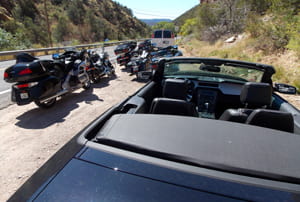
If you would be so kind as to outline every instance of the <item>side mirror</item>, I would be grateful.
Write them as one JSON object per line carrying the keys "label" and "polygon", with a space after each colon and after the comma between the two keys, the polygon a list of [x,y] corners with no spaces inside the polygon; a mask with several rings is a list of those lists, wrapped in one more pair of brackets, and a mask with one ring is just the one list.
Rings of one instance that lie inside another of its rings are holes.
{"label": "side mirror", "polygon": [[274,86],[274,90],[281,93],[286,94],[296,94],[297,92],[297,91],[296,87],[286,84],[280,83],[275,83]]}
{"label": "side mirror", "polygon": [[53,54],[52,55],[52,59],[59,59],[59,54],[57,53]]}

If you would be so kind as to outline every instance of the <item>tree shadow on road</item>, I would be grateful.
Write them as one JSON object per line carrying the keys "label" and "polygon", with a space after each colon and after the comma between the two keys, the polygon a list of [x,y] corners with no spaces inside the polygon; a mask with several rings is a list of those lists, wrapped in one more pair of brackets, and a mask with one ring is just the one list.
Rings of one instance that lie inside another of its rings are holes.
{"label": "tree shadow on road", "polygon": [[[16,117],[19,121],[14,125],[16,125],[22,128],[31,129],[43,129],[55,124],[61,123],[65,121],[65,117],[70,114],[71,111],[79,107],[79,103],[84,102],[88,104],[92,104],[92,101],[103,101],[103,99],[100,99],[97,95],[93,94],[93,88],[89,89],[79,93],[74,92],[65,96],[61,99],[57,101],[56,105],[51,108],[47,109],[38,108],[38,107],[26,112],[20,116]],[[84,112],[82,112],[82,116],[85,116]]]}

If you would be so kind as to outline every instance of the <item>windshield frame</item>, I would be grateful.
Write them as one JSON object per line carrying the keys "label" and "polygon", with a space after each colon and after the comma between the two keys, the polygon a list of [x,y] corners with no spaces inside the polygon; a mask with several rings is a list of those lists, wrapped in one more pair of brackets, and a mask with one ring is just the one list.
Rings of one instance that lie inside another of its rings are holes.
{"label": "windshield frame", "polygon": [[166,78],[164,75],[164,71],[165,63],[173,62],[182,63],[203,63],[207,65],[214,65],[218,66],[225,65],[229,65],[233,67],[236,66],[242,68],[252,69],[262,71],[264,72],[260,82],[268,83],[272,84],[272,76],[275,72],[275,70],[273,66],[264,64],[247,62],[246,61],[230,60],[226,59],[208,58],[183,57],[174,57],[172,58],[163,58],[159,61],[157,70],[154,72],[153,79],[155,81],[159,81],[162,79]]}
{"label": "windshield frame", "polygon": [[[176,62],[170,61],[165,63],[164,72],[164,77],[176,77],[179,75],[182,77],[188,76],[192,76],[199,77],[199,80],[206,78],[205,80],[209,80],[209,78],[215,78],[212,80],[219,80],[223,81],[234,80],[242,82],[261,82],[265,71],[262,69],[255,69],[244,66],[233,65],[229,64],[215,65],[208,64],[196,62],[181,62],[174,61]],[[208,70],[210,68],[215,68],[215,70]],[[207,67],[208,69],[203,69]]]}

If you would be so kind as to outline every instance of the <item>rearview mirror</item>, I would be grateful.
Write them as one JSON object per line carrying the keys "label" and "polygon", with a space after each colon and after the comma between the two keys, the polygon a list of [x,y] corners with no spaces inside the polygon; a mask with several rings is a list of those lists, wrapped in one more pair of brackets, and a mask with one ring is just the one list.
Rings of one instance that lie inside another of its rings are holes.
{"label": "rearview mirror", "polygon": [[296,94],[297,92],[297,91],[296,87],[286,84],[280,83],[275,83],[274,86],[274,90],[281,93],[288,94]]}
{"label": "rearview mirror", "polygon": [[221,68],[217,66],[209,65],[201,64],[200,66],[200,70],[204,71],[215,72],[220,72],[221,70]]}

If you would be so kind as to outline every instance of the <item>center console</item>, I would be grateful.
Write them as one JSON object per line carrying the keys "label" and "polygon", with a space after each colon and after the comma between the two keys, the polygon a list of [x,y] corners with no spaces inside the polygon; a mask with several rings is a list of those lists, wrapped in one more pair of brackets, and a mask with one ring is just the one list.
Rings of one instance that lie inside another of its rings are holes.
{"label": "center console", "polygon": [[216,90],[206,89],[199,88],[197,91],[197,108],[199,115],[199,117],[206,118],[215,119],[215,110],[217,99],[218,92]]}

